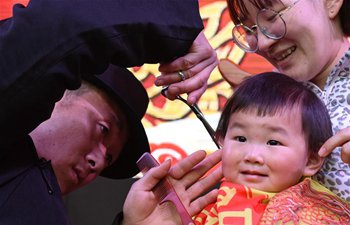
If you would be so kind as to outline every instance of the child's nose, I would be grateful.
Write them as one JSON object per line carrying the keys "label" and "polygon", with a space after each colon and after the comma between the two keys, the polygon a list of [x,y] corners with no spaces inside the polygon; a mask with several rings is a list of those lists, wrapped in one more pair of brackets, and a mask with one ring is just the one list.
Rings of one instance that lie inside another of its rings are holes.
{"label": "child's nose", "polygon": [[260,147],[255,145],[251,145],[246,151],[245,158],[244,156],[244,160],[246,163],[255,164],[263,164],[264,162],[264,158],[262,153],[263,149]]}

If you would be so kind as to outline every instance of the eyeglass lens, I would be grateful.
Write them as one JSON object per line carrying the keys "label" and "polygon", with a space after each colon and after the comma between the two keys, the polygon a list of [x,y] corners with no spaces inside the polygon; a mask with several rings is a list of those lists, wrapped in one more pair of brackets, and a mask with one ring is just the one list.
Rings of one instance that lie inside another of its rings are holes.
{"label": "eyeglass lens", "polygon": [[257,24],[261,32],[266,36],[273,39],[278,39],[282,38],[285,34],[286,30],[285,22],[284,21],[277,12],[271,9],[262,9],[259,13],[257,17]]}
{"label": "eyeglass lens", "polygon": [[249,52],[253,52],[256,51],[257,47],[257,37],[255,31],[243,25],[236,25],[232,31],[232,35],[235,43],[241,48],[245,51]]}
{"label": "eyeglass lens", "polygon": [[[261,32],[263,34],[267,37],[276,40],[283,38],[286,32],[286,25],[284,21],[281,17],[279,13],[269,8],[260,10],[257,16],[257,26]],[[245,51],[250,52],[255,52],[258,48],[258,42],[256,30],[254,30],[242,24],[235,26],[232,31],[233,39],[236,44]]]}

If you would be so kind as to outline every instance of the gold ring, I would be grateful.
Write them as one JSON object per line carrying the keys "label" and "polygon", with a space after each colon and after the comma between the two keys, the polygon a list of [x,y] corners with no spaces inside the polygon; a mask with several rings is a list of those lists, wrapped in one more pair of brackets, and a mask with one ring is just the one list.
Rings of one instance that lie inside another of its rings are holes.
{"label": "gold ring", "polygon": [[185,81],[186,79],[185,75],[182,71],[178,71],[177,74],[180,76],[181,80],[181,81]]}

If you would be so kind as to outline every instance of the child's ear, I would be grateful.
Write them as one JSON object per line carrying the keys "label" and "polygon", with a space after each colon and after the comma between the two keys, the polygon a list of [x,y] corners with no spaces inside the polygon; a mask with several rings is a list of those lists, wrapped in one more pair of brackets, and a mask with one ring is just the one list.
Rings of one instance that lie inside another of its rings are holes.
{"label": "child's ear", "polygon": [[224,137],[216,137],[217,139],[218,144],[222,147],[224,143]]}
{"label": "child's ear", "polygon": [[303,174],[305,177],[310,176],[312,176],[318,172],[322,166],[325,159],[324,157],[319,157],[318,155],[313,157],[311,156],[310,156],[307,164],[305,168],[304,167],[304,172]]}

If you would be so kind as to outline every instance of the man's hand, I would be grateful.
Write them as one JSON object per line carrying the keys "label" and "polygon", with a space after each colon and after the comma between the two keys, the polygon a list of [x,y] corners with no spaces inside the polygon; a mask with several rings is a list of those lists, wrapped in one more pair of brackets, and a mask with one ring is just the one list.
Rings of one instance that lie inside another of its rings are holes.
{"label": "man's hand", "polygon": [[[206,157],[205,151],[198,151],[190,155],[185,159],[179,162],[170,169],[170,177],[169,178],[182,202],[191,216],[197,215],[204,207],[213,202],[216,201],[217,193],[217,189],[210,190],[214,185],[220,182],[223,177],[222,173],[221,164],[207,175],[203,177],[207,172],[215,167],[221,160],[222,150],[218,150]],[[203,195],[203,194],[209,190],[207,194]]]}
{"label": "man's hand", "polygon": [[[169,63],[161,64],[159,68],[161,75],[155,80],[155,85],[160,86],[169,86],[167,93],[167,97],[173,101],[176,97],[176,96],[185,93],[189,94],[187,100],[190,104],[196,103],[205,91],[207,87],[207,82],[211,73],[218,63],[218,61],[216,53],[209,43],[203,32],[201,32],[197,37],[186,55],[175,60]],[[181,76],[179,76],[178,71],[183,73],[185,80],[182,82]]]}
{"label": "man's hand", "polygon": [[217,190],[213,190],[202,196],[201,195],[209,189],[213,185],[222,179],[221,166],[213,171],[207,176],[203,178],[201,177],[221,160],[221,149],[206,157],[205,151],[199,151],[192,154],[178,163],[170,169],[170,162],[166,161],[158,167],[151,168],[143,178],[134,183],[130,190],[123,207],[124,217],[123,225],[140,225],[163,224],[170,225],[177,224],[181,225],[181,221],[175,207],[172,203],[167,202],[161,205],[159,205],[152,191],[154,187],[162,178],[167,177],[172,183],[178,195],[191,216],[195,215],[200,211],[208,204],[216,200]]}
{"label": "man's hand", "polygon": [[124,218],[122,225],[142,225],[161,224],[170,225],[181,224],[181,221],[176,212],[176,208],[169,203],[165,203],[159,207],[158,202],[153,193],[152,190],[159,181],[166,176],[170,167],[170,161],[166,161],[158,167],[151,168],[146,174],[146,175],[132,185],[124,204],[123,209]]}

